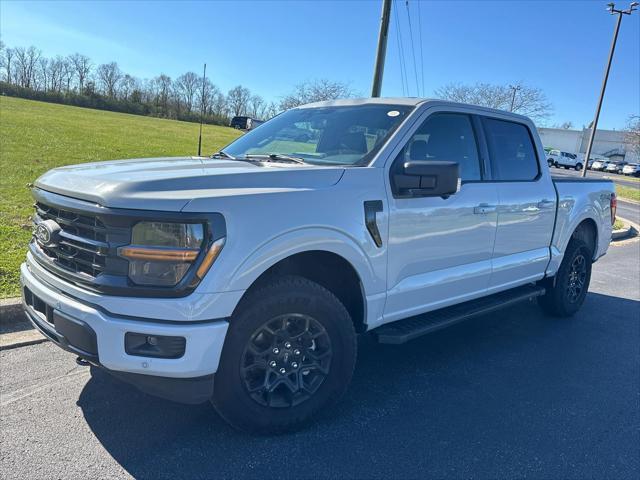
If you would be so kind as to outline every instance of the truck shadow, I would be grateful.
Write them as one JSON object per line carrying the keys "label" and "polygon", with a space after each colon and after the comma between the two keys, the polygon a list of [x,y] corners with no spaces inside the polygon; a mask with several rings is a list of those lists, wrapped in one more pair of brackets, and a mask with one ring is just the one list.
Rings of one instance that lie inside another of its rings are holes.
{"label": "truck shadow", "polygon": [[[96,369],[77,401],[90,428],[111,456],[135,478],[318,477],[423,477],[427,471],[431,476],[503,476],[514,465],[531,466],[533,477],[545,465],[545,475],[560,476],[581,474],[569,468],[575,461],[596,477],[608,454],[597,445],[583,444],[585,428],[592,439],[619,427],[610,412],[633,410],[633,375],[637,375],[637,352],[640,310],[638,301],[591,293],[581,313],[569,320],[546,318],[534,304],[521,305],[397,346],[378,345],[370,334],[361,337],[357,369],[345,398],[301,432],[271,437],[256,437],[240,433],[228,426],[209,405],[185,406],[148,396]],[[631,451],[633,442],[627,447],[618,446],[617,458],[623,458],[625,448]]]}

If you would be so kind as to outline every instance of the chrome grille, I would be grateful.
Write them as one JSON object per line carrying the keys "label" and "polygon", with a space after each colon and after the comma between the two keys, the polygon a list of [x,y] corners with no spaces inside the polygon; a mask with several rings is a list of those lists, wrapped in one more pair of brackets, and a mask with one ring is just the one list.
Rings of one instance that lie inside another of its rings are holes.
{"label": "chrome grille", "polygon": [[104,224],[95,216],[85,214],[81,214],[47,205],[38,201],[35,205],[36,214],[34,218],[34,224],[49,219],[53,220],[61,226],[60,240],[56,246],[45,246],[38,244],[43,253],[59,266],[74,273],[94,278],[105,269],[109,246],[107,242],[107,230]]}

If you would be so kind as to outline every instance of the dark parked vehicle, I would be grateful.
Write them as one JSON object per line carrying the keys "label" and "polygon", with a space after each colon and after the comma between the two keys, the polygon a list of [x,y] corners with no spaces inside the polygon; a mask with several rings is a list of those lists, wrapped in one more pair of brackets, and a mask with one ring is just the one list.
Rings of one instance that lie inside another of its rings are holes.
{"label": "dark parked vehicle", "polygon": [[264,122],[260,120],[245,116],[236,116],[232,118],[230,123],[230,127],[243,130],[251,130],[255,128]]}

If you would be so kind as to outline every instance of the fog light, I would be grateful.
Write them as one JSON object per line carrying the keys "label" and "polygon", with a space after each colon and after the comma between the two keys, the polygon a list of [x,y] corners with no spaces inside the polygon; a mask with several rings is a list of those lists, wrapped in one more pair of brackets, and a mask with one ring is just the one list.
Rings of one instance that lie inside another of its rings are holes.
{"label": "fog light", "polygon": [[163,358],[174,359],[182,357],[185,351],[186,341],[185,337],[152,335],[132,332],[125,333],[125,352],[129,355],[157,358]]}

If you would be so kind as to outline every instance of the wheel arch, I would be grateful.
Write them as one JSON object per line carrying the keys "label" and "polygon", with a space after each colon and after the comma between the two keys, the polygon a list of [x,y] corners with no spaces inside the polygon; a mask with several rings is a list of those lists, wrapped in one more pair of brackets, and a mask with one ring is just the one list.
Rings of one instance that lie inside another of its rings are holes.
{"label": "wheel arch", "polygon": [[592,260],[597,255],[598,247],[598,228],[596,222],[590,216],[584,219],[577,225],[572,234],[569,241],[574,238],[582,239],[589,247],[592,253]]}
{"label": "wheel arch", "polygon": [[271,266],[258,277],[247,290],[237,305],[241,305],[244,299],[255,289],[265,284],[275,277],[293,275],[305,278],[320,285],[336,296],[348,311],[353,322],[356,332],[364,332],[366,328],[366,298],[363,285],[360,276],[352,264],[343,257],[333,252],[325,250],[308,250],[291,255],[280,260]]}
{"label": "wheel arch", "polygon": [[[274,274],[289,274],[298,275],[316,282],[331,291],[346,307],[353,319],[357,332],[366,329],[368,315],[378,316],[377,310],[386,288],[386,265],[385,258],[373,244],[370,246],[337,230],[322,228],[306,228],[288,232],[272,239],[258,248],[235,267],[227,283],[229,290],[245,292],[235,306],[234,311],[245,297],[247,292]],[[375,249],[375,252],[366,251],[367,248]]]}

